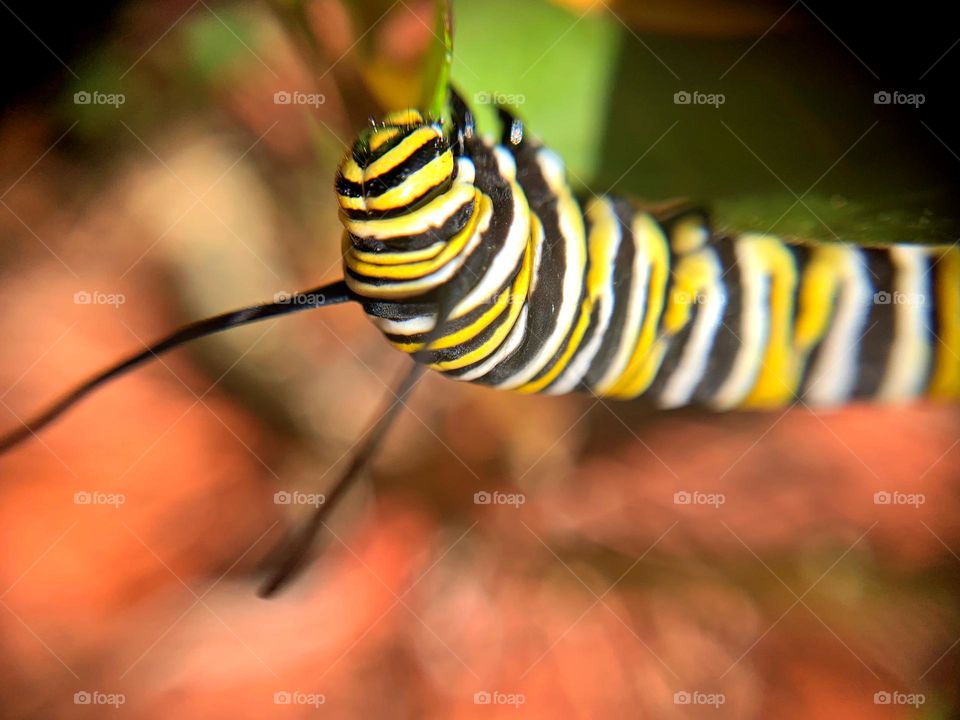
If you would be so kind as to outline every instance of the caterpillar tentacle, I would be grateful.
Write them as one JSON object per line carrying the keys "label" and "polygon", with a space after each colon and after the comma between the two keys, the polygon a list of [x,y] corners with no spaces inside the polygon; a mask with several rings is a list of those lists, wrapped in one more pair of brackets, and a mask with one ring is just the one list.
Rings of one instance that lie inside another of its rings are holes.
{"label": "caterpillar tentacle", "polygon": [[366,131],[339,169],[337,187],[345,228],[345,281],[392,344],[450,378],[525,392],[564,393],[580,389],[620,400],[645,397],[666,408],[698,403],[718,409],[778,407],[797,400],[816,405],[840,404],[859,398],[902,400],[925,394],[948,398],[960,397],[960,249],[945,246],[901,245],[869,248],[851,244],[790,243],[772,235],[715,233],[705,212],[682,204],[653,210],[621,197],[593,198],[581,204],[570,189],[561,158],[526,135],[522,123],[501,106],[497,111],[503,128],[499,145],[477,136],[467,104],[454,94],[452,131],[410,110]]}

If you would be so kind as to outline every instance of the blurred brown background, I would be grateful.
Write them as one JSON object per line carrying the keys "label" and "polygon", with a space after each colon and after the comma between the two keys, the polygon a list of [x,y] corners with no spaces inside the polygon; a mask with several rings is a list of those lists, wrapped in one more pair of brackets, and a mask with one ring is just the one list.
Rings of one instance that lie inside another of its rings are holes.
{"label": "blurred brown background", "polygon": [[[313,565],[291,589],[269,602],[255,597],[259,566],[284,533],[312,509],[303,502],[330,485],[406,365],[353,306],[270,321],[200,342],[108,387],[38,437],[0,459],[0,717],[11,718],[515,717],[954,718],[960,638],[957,595],[960,578],[960,412],[931,404],[719,416],[691,411],[656,414],[587,397],[520,397],[425,377],[370,473],[336,514]],[[81,14],[74,37],[6,5],[8,29],[38,64],[10,88],[0,129],[0,304],[0,422],[10,428],[79,379],[181,323],[339,277],[339,228],[330,184],[334,166],[367,111],[415,102],[433,35],[432,3],[309,3],[301,25],[286,6],[200,2],[122,4]],[[741,51],[774,24],[773,38],[818,24],[811,14],[776,4],[704,3],[600,6],[568,1],[546,9],[561,27],[613,21],[625,47],[642,38],[722,39]],[[323,96],[311,105],[276,103],[277,91]],[[475,493],[519,495],[515,504],[477,503]],[[534,39],[532,53],[550,53],[550,39]]]}

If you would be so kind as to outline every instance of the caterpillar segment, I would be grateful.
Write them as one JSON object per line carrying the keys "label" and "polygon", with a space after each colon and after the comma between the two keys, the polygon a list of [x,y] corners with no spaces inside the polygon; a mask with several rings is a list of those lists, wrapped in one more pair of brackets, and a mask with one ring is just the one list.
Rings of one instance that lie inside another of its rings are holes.
{"label": "caterpillar segment", "polygon": [[706,213],[682,204],[652,210],[624,197],[593,197],[581,203],[571,189],[560,157],[524,133],[522,122],[500,107],[503,132],[499,142],[478,136],[467,106],[455,95],[451,130],[413,110],[393,114],[363,133],[340,167],[335,185],[345,232],[343,244],[346,283],[393,346],[450,378],[519,392],[561,394],[579,390],[617,399],[645,398],[666,409],[697,403],[720,410],[779,407],[798,400],[816,406],[837,405],[859,398],[901,402],[925,394],[940,398],[960,397],[960,251],[956,247],[903,244],[869,248],[847,243],[793,243],[769,234],[724,235],[712,231]]}

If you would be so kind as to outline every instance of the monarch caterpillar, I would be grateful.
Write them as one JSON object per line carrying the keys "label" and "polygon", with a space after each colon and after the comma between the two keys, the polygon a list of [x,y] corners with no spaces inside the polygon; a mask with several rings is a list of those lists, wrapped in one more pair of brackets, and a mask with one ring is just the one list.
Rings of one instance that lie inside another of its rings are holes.
{"label": "monarch caterpillar", "polygon": [[645,209],[627,199],[594,197],[581,205],[568,187],[561,159],[524,133],[523,123],[501,107],[501,144],[479,138],[466,105],[455,95],[452,139],[416,111],[397,112],[363,134],[340,166],[336,184],[344,225],[345,282],[392,344],[449,377],[517,391],[560,394],[579,389],[618,399],[648,398],[666,409],[698,402],[718,409],[778,407],[794,400],[825,406],[859,398],[905,400],[924,393],[951,399],[960,395],[960,250],[953,246],[895,245],[870,249],[851,244],[791,244],[767,234],[719,235],[712,232],[705,212],[679,203],[660,210]]}
{"label": "monarch caterpillar", "polygon": [[617,399],[647,398],[663,408],[699,403],[718,409],[778,407],[794,401],[822,405],[862,398],[903,401],[925,393],[940,398],[960,397],[960,250],[954,246],[906,245],[866,248],[850,244],[792,244],[767,234],[724,235],[712,232],[706,212],[681,202],[649,208],[625,198],[595,197],[581,204],[568,185],[561,159],[526,133],[522,121],[498,107],[502,130],[499,144],[479,136],[467,103],[451,92],[449,128],[413,109],[391,114],[362,132],[339,166],[335,186],[343,224],[344,279],[273,303],[243,309],[192,323],[87,381],[24,426],[0,438],[0,452],[24,441],[100,385],[184,343],[226,329],[309,308],[357,301],[393,345],[417,361],[395,393],[397,399],[377,422],[322,505],[291,544],[285,558],[262,590],[269,595],[294,574],[325,516],[373,454],[419,374],[427,367],[454,379],[527,393],[585,391]]}

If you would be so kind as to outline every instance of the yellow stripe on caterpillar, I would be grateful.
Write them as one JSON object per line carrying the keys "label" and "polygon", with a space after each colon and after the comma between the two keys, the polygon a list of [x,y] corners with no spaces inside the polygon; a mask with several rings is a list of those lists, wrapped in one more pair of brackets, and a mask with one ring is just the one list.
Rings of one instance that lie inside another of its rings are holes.
{"label": "yellow stripe on caterpillar", "polygon": [[367,196],[365,209],[371,211],[384,211],[402,208],[432,188],[440,185],[451,177],[453,173],[454,163],[453,153],[449,150],[435,158],[400,184],[379,196]]}
{"label": "yellow stripe on caterpillar", "polygon": [[589,269],[586,276],[587,292],[581,307],[580,316],[563,352],[551,368],[539,378],[516,388],[520,393],[531,393],[538,392],[552,383],[567,367],[578,350],[588,327],[594,307],[611,281],[614,265],[605,261],[610,252],[610,248],[618,239],[615,224],[617,220],[608,201],[593,199],[587,207],[585,213],[591,223],[588,243]]}
{"label": "yellow stripe on caterpillar", "polygon": [[[430,344],[429,350],[438,350],[450,348],[467,342],[475,337],[488,327],[495,320],[501,315],[506,308],[511,296],[511,290],[505,288],[489,309],[471,323],[457,331],[439,338]],[[417,352],[423,348],[424,343],[394,343],[395,347],[409,353]]]}
{"label": "yellow stripe on caterpillar", "polygon": [[745,237],[742,241],[750,244],[759,261],[760,271],[769,276],[769,308],[767,341],[758,376],[750,392],[740,405],[745,408],[771,408],[785,405],[794,398],[800,379],[800,365],[793,350],[792,322],[795,292],[797,281],[797,269],[795,257],[781,239],[767,235],[753,235]]}
{"label": "yellow stripe on caterpillar", "polygon": [[448,244],[444,241],[439,241],[419,250],[383,252],[367,252],[358,250],[353,247],[350,251],[352,257],[361,262],[376,265],[398,265],[430,259],[436,256]]}
{"label": "yellow stripe on caterpillar", "polygon": [[836,293],[842,280],[841,273],[846,260],[845,255],[850,250],[838,244],[823,244],[813,248],[810,258],[803,272],[797,297],[798,309],[794,335],[794,343],[798,352],[805,355],[824,337],[830,326],[830,319],[834,311]]}
{"label": "yellow stripe on caterpillar", "polygon": [[376,152],[381,147],[388,142],[396,138],[400,133],[400,129],[391,127],[392,128],[379,128],[374,131],[369,140],[369,147],[372,152]]}
{"label": "yellow stripe on caterpillar", "polygon": [[940,399],[960,399],[960,294],[957,290],[960,285],[960,250],[954,245],[943,251],[935,259],[937,276],[937,301],[940,317],[945,320],[938,329],[939,340],[936,350],[934,370],[928,391],[931,396]]}
{"label": "yellow stripe on caterpillar", "polygon": [[424,126],[408,134],[403,140],[365,168],[363,172],[363,182],[369,182],[399,166],[424,145],[434,140],[442,138],[442,132],[434,126]]}
{"label": "yellow stripe on caterpillar", "polygon": [[646,390],[658,369],[662,354],[653,352],[657,328],[664,306],[664,292],[668,278],[669,260],[668,242],[658,223],[647,213],[639,213],[631,226],[636,250],[645,254],[650,265],[650,278],[646,300],[646,306],[639,336],[630,359],[623,373],[606,394],[618,398],[632,398]]}
{"label": "yellow stripe on caterpillar", "polygon": [[353,219],[342,216],[342,221],[348,232],[358,237],[388,242],[395,238],[404,238],[421,234],[429,230],[441,227],[458,209],[474,200],[477,193],[475,186],[463,183],[455,183],[451,189],[417,209],[397,217],[374,219]]}
{"label": "yellow stripe on caterpillar", "polygon": [[430,364],[431,368],[440,371],[460,369],[481,361],[493,354],[501,345],[514,327],[525,305],[531,280],[534,250],[532,244],[527,246],[521,268],[512,288],[507,318],[496,329],[488,340],[479,347],[453,360]]}
{"label": "yellow stripe on caterpillar", "polygon": [[416,125],[424,122],[424,118],[421,112],[415,109],[408,109],[404,110],[390,112],[383,117],[383,124],[389,126],[405,126]]}
{"label": "yellow stripe on caterpillar", "polygon": [[346,243],[344,259],[348,268],[358,274],[377,279],[410,280],[423,277],[434,272],[462,252],[465,246],[476,231],[481,218],[492,214],[492,203],[484,193],[477,192],[468,222],[445,246],[435,257],[423,261],[392,265],[379,265],[359,261],[354,255],[349,236],[344,239]]}

